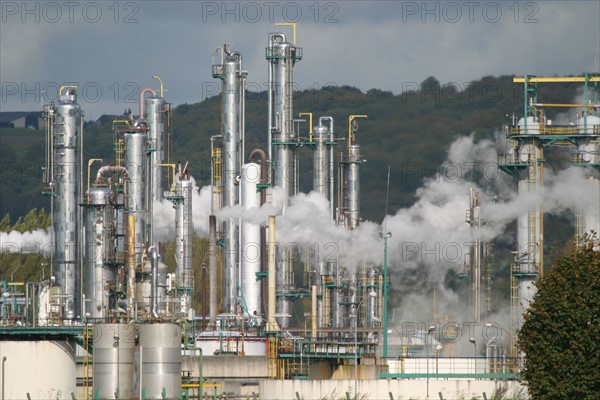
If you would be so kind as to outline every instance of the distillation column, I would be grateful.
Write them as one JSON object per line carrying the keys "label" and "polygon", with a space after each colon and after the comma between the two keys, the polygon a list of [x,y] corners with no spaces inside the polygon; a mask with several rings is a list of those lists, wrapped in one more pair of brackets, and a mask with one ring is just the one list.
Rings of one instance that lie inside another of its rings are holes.
{"label": "distillation column", "polygon": [[[268,62],[268,150],[272,168],[271,175],[272,186],[281,188],[285,197],[284,208],[291,197],[296,194],[296,178],[295,147],[297,140],[295,136],[293,124],[293,69],[297,61],[301,59],[302,49],[286,41],[285,35],[281,33],[271,33],[268,37],[268,46],[266,50],[266,58]],[[281,315],[290,315],[291,309],[291,302],[287,296],[294,286],[292,274],[292,255],[288,253],[278,258],[277,279],[277,313]],[[289,323],[289,317],[279,317],[279,322],[282,327],[287,327]]]}
{"label": "distillation column", "polygon": [[[519,215],[517,222],[517,261],[512,274],[517,279],[518,293],[518,328],[522,325],[523,315],[529,307],[531,301],[536,292],[535,282],[543,271],[543,214],[542,205],[538,203]],[[543,187],[543,166],[544,160],[542,143],[538,138],[532,137],[518,141],[517,156],[520,162],[527,165],[518,181],[518,193],[520,197],[530,194],[540,193]],[[526,134],[537,135],[540,131],[540,123],[538,117],[528,116],[526,122],[522,117],[518,124],[519,129]]]}
{"label": "distillation column", "polygon": [[79,254],[79,245],[80,241],[79,232],[81,226],[79,205],[81,168],[80,159],[82,136],[82,113],[78,103],[75,88],[71,87],[61,88],[59,102],[49,108],[51,131],[49,147],[51,164],[49,174],[48,181],[53,187],[51,191],[53,198],[52,217],[55,247],[54,256],[54,263],[56,282],[61,289],[62,318],[72,319],[78,316],[81,308],[79,290],[80,275]]}
{"label": "distillation column", "polygon": [[[213,65],[213,77],[222,79],[222,131],[223,147],[222,160],[223,184],[222,207],[233,207],[239,204],[238,179],[242,162],[244,135],[244,106],[246,72],[242,71],[242,57],[240,53],[229,49],[227,44],[221,50],[222,59],[220,65]],[[225,221],[224,228],[224,296],[223,307],[226,312],[234,313],[238,296],[238,276],[239,272],[238,245],[239,228],[237,219],[230,218]]]}
{"label": "distillation column", "polygon": [[153,94],[144,100],[144,111],[143,118],[147,121],[148,127],[148,138],[150,154],[151,172],[150,171],[151,181],[149,187],[150,199],[154,201],[162,201],[164,188],[162,171],[160,165],[166,163],[165,134],[165,126],[167,105],[162,95]]}
{"label": "distillation column", "polygon": [[126,152],[126,166],[130,180],[129,189],[129,196],[127,208],[128,213],[135,216],[135,244],[136,264],[141,264],[144,255],[147,235],[145,200],[147,179],[146,174],[146,154],[147,128],[145,124],[138,120],[124,133],[124,137]]}
{"label": "distillation column", "polygon": [[114,265],[114,224],[115,218],[114,209],[111,202],[114,192],[100,181],[96,181],[88,193],[88,202],[86,206],[85,222],[86,262],[86,304],[84,305],[87,318],[96,319],[103,319],[109,316],[109,312],[111,308],[109,295],[116,288]]}
{"label": "distillation column", "polygon": [[[257,274],[261,269],[261,230],[260,225],[246,221],[242,221],[240,228],[240,279],[242,304],[245,304],[248,315],[261,315],[261,295],[262,287],[261,280],[257,280]],[[247,163],[242,168],[240,198],[241,205],[243,209],[249,211],[253,210],[257,211],[260,207],[260,193],[257,188],[261,178],[261,165],[254,163]]]}
{"label": "distillation column", "polygon": [[[323,195],[330,203],[331,210],[333,210],[333,199],[331,187],[333,183],[333,174],[330,168],[332,168],[331,146],[326,145],[331,133],[327,126],[323,125],[323,120],[328,119],[330,122],[331,130],[333,130],[333,118],[329,117],[321,117],[318,125],[313,128],[313,139],[315,143],[315,147],[313,153],[313,190]],[[324,281],[329,270],[327,261],[322,258],[322,254],[319,250],[318,255],[318,275],[316,275],[313,283],[318,289],[317,304],[318,314],[318,327],[324,327],[330,320],[329,316],[324,315],[323,305],[324,297]],[[331,296],[326,296],[326,300]],[[328,306],[328,310],[332,309]],[[331,217],[333,220],[333,213]]]}
{"label": "distillation column", "polygon": [[349,117],[349,126],[347,154],[342,156],[339,164],[338,193],[338,210],[337,223],[344,226],[349,230],[356,229],[360,223],[360,184],[359,173],[360,165],[363,161],[360,154],[360,147],[355,140],[355,136],[358,126],[356,118],[366,118],[366,116],[353,115]]}
{"label": "distillation column", "polygon": [[192,266],[192,235],[193,231],[192,208],[192,195],[193,185],[188,172],[184,171],[179,173],[178,179],[176,183],[176,194],[175,199],[176,215],[176,219],[175,223],[176,227],[175,249],[176,269],[177,295],[179,302],[179,314],[186,318],[192,307],[194,284],[194,274]]}
{"label": "distillation column", "polygon": [[470,188],[469,193],[469,207],[466,220],[470,227],[471,237],[471,242],[469,246],[469,261],[468,259],[470,286],[470,319],[475,322],[480,322],[481,316],[481,263],[482,253],[480,237],[481,220],[480,219],[480,201],[479,192],[474,188]]}
{"label": "distillation column", "polygon": [[600,117],[593,115],[584,115],[577,120],[577,133],[580,135],[595,135],[592,137],[578,140],[578,146],[576,156],[574,162],[580,166],[586,167],[586,179],[591,207],[587,209],[578,210],[577,237],[577,244],[582,245],[585,237],[594,234],[596,244],[600,241],[600,179],[599,174],[600,170],[600,146],[598,136],[600,133]]}
{"label": "distillation column", "polygon": [[266,58],[268,62],[268,118],[269,158],[272,164],[272,184],[283,189],[285,195],[289,197],[294,196],[296,187],[295,180],[294,145],[295,137],[293,123],[293,68],[296,62],[301,59],[301,49],[286,41],[285,35],[281,33],[270,33],[266,50]]}

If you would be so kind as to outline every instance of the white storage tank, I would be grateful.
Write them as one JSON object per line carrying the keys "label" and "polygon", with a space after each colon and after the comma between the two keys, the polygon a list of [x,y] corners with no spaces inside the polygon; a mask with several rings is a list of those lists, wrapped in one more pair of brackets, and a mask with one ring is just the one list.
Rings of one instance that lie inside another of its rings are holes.
{"label": "white storage tank", "polygon": [[133,398],[133,349],[135,345],[135,326],[131,324],[96,324],[93,328],[93,398],[100,400]]}
{"label": "white storage tank", "polygon": [[179,394],[181,387],[181,352],[182,334],[180,325],[169,323],[156,323],[154,324],[140,324],[139,329],[139,338],[141,370],[140,385],[143,398],[148,400],[179,399]]}
{"label": "white storage tank", "polygon": [[76,395],[76,376],[75,343],[71,341],[54,341],[50,340],[30,341],[9,341],[3,340],[0,344],[0,373],[4,378],[4,387],[2,391],[5,399],[56,400],[71,400]]}

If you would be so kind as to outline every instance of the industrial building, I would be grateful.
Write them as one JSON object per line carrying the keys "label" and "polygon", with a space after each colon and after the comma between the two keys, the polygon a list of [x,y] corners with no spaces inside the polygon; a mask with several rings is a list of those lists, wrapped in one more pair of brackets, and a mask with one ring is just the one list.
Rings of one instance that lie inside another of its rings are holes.
{"label": "industrial building", "polygon": [[[193,296],[200,286],[194,279],[192,253],[194,184],[186,163],[173,163],[168,153],[173,110],[164,97],[163,81],[155,75],[159,86],[140,89],[138,114],[113,121],[114,160],[83,159],[83,120],[75,86],[61,87],[59,100],[44,107],[47,124],[46,164],[44,168],[45,193],[51,205],[54,248],[51,279],[38,282],[3,282],[0,336],[2,399],[185,399],[444,398],[491,395],[496,388],[522,389],[518,379],[520,362],[514,339],[535,289],[532,284],[543,272],[543,204],[519,216],[511,292],[513,325],[511,331],[497,334],[482,345],[480,338],[472,338],[474,357],[459,354],[455,339],[461,335],[461,322],[443,325],[435,320],[408,333],[392,329],[389,323],[387,248],[394,238],[384,229],[380,232],[382,265],[319,255],[298,259],[295,248],[278,240],[278,226],[299,191],[299,152],[312,152],[313,190],[329,201],[328,223],[350,233],[360,227],[360,170],[363,160],[358,120],[369,117],[359,109],[347,118],[348,132],[336,132],[334,117],[293,109],[294,72],[304,53],[297,45],[295,24],[281,24],[293,34],[268,33],[265,54],[268,79],[267,149],[245,149],[246,76],[241,53],[225,45],[216,49],[211,75],[222,82],[221,132],[211,139],[211,218],[205,222],[209,232],[209,311],[194,310]],[[516,179],[519,193],[543,186],[544,146],[563,145],[577,149],[572,162],[586,169],[593,194],[598,192],[600,117],[598,113],[598,75],[566,78],[581,83],[589,94],[596,88],[593,104],[547,104],[538,99],[537,85],[562,78],[515,77],[524,87],[524,115],[506,128],[507,154],[498,161],[499,167]],[[470,284],[470,319],[480,324],[489,313],[490,270],[484,241],[477,239],[471,246],[464,273]],[[168,273],[164,245],[155,239],[153,209],[155,202],[172,202],[175,231],[175,273]],[[555,126],[544,115],[544,107],[584,107],[575,125]],[[593,231],[600,232],[599,209],[580,211],[576,230],[580,238]],[[474,188],[468,195],[467,221],[476,239],[481,225],[479,196]],[[282,211],[259,222],[239,215],[257,213],[277,197]],[[307,306],[302,325],[292,318],[295,301]],[[301,130],[297,118],[308,117],[308,128]],[[477,356],[477,344],[485,353],[485,357]],[[237,208],[238,215],[222,213]]]}

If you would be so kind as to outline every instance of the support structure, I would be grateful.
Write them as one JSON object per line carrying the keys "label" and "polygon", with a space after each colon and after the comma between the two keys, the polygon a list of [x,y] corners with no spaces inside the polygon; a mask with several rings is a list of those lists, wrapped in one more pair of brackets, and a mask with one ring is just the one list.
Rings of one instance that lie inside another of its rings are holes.
{"label": "support structure", "polygon": [[[600,164],[596,154],[598,139],[600,135],[600,119],[597,115],[598,111],[598,84],[600,76],[586,75],[578,77],[542,77],[526,76],[522,78],[514,78],[512,82],[523,83],[524,116],[507,128],[505,133],[508,144],[507,154],[499,159],[498,164],[499,168],[517,179],[519,195],[534,194],[542,189],[544,170],[544,146],[557,145],[578,147],[576,163],[597,169]],[[516,355],[516,335],[522,324],[523,315],[536,291],[534,283],[543,273],[543,211],[542,204],[535,204],[520,215],[517,222],[517,248],[512,269],[511,294],[512,335],[511,355]],[[538,100],[538,84],[548,82],[582,82],[584,86],[584,104],[565,104],[543,103]],[[583,107],[583,111],[577,115],[577,122],[571,125],[561,126],[554,125],[546,117],[543,107]],[[597,201],[590,210],[584,210],[585,214],[593,216],[599,214]],[[591,82],[595,87],[595,96],[592,101],[589,91]],[[584,232],[585,228],[578,228],[578,232]],[[593,182],[591,192],[595,195]],[[591,221],[598,220],[591,216]]]}

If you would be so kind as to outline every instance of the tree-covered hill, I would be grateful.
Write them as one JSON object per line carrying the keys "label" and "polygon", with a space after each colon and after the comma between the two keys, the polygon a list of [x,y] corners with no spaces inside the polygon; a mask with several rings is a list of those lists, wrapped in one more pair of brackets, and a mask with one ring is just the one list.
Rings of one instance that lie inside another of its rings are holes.
{"label": "tree-covered hill", "polygon": [[[335,135],[341,138],[339,148],[344,147],[348,129],[347,119],[350,114],[367,114],[369,119],[361,120],[357,138],[362,148],[362,155],[367,161],[361,168],[362,189],[362,213],[365,219],[382,220],[383,214],[387,165],[391,166],[390,211],[411,204],[416,190],[422,183],[422,178],[433,175],[444,160],[450,143],[457,137],[474,133],[476,140],[490,138],[508,121],[505,115],[522,115],[522,86],[513,84],[511,76],[485,77],[467,84],[441,84],[432,76],[420,84],[406,84],[407,88],[417,88],[397,95],[377,89],[364,92],[349,86],[332,86],[295,93],[294,108],[296,112],[313,112],[314,124],[319,116],[328,115],[335,117]],[[2,186],[0,200],[0,216],[9,213],[14,217],[23,216],[32,208],[49,208],[49,200],[41,195],[41,168],[44,163],[44,137],[32,137],[33,133],[3,128],[0,132],[0,161],[2,165]],[[208,184],[210,176],[210,136],[220,133],[220,95],[195,104],[182,104],[173,108],[172,160],[189,161],[192,174],[201,185]],[[267,135],[266,123],[267,105],[267,92],[248,92],[246,108],[246,153],[257,147],[266,149]],[[85,130],[85,158],[103,158],[105,162],[114,159],[112,126],[109,119],[101,123],[87,123]],[[549,102],[566,102],[574,98],[578,85],[571,82],[540,86],[540,97]],[[311,182],[310,149],[301,149],[301,188],[308,191]],[[308,122],[300,124],[300,135],[308,135]]]}

